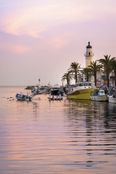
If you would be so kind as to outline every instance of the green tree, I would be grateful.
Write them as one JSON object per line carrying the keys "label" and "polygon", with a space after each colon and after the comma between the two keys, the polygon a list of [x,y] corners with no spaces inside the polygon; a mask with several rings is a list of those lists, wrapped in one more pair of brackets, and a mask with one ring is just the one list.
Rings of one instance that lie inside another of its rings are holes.
{"label": "green tree", "polygon": [[79,63],[73,62],[72,62],[70,66],[70,70],[74,76],[75,84],[77,83],[78,79],[78,75],[80,67]]}
{"label": "green tree", "polygon": [[69,71],[62,76],[62,81],[65,81],[66,80],[67,85],[70,85],[70,80],[72,79],[71,72],[72,71]]}
{"label": "green tree", "polygon": [[114,59],[115,58],[111,58],[111,55],[104,55],[104,58],[103,59],[99,59],[99,64],[100,62],[103,67],[104,72],[106,79],[107,83],[107,87],[109,87],[109,76],[112,70],[112,63]]}
{"label": "green tree", "polygon": [[88,67],[91,73],[94,77],[94,79],[95,87],[97,84],[97,72],[99,72],[102,66],[101,65],[96,62],[98,61],[92,61]]}
{"label": "green tree", "polygon": [[112,68],[112,71],[114,71],[114,75],[115,85],[116,88],[116,58],[114,58],[111,64]]}
{"label": "green tree", "polygon": [[86,81],[90,81],[89,80],[91,76],[91,73],[90,68],[86,67],[88,68],[84,68],[82,71],[82,72],[85,76]]}

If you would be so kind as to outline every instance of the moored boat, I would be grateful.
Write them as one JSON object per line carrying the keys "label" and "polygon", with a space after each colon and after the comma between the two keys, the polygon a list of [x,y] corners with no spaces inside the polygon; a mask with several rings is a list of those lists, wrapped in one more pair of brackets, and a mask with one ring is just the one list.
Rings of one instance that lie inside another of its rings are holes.
{"label": "moored boat", "polygon": [[71,85],[68,90],[67,94],[67,98],[69,99],[84,100],[90,100],[90,94],[94,91],[95,87],[96,86],[93,86],[91,82],[81,82],[79,83],[75,84],[77,85]]}
{"label": "moored boat", "polygon": [[17,93],[16,96],[17,101],[31,101],[32,100],[32,96],[27,95],[20,93],[21,94]]}
{"label": "moored boat", "polygon": [[33,96],[35,95],[42,94],[48,94],[49,90],[50,90],[48,86],[42,86],[38,87],[40,86],[36,86],[34,87],[33,87],[31,91]]}
{"label": "moored boat", "polygon": [[116,88],[114,87],[110,89],[108,97],[108,102],[111,103],[116,103]]}
{"label": "moored boat", "polygon": [[94,90],[94,91],[90,96],[91,100],[93,101],[97,101],[101,102],[104,101],[108,101],[108,97],[104,90],[102,89],[98,89]]}
{"label": "moored boat", "polygon": [[116,105],[116,96],[115,98],[112,94],[112,96],[108,96],[108,102],[111,103],[115,103]]}
{"label": "moored boat", "polygon": [[57,87],[53,87],[55,88],[51,88],[50,93],[48,97],[49,100],[63,100],[63,91],[59,88]]}

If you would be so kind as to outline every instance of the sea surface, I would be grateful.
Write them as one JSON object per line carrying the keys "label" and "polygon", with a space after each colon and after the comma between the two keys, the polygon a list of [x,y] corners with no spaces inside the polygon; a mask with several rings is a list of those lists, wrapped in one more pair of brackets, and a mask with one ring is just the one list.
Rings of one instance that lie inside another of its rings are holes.
{"label": "sea surface", "polygon": [[68,101],[65,97],[63,101],[48,101],[47,95],[39,95],[35,97],[32,102],[20,102],[16,101],[15,96],[17,92],[28,92],[22,87],[0,87],[0,174],[70,174],[116,174],[116,104],[112,104],[105,102],[79,101]]}

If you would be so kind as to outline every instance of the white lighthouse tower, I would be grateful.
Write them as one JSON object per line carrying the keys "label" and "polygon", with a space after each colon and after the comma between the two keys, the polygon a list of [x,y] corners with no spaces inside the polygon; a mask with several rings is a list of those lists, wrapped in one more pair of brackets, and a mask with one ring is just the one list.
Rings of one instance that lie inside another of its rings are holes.
{"label": "white lighthouse tower", "polygon": [[87,68],[90,64],[92,60],[93,62],[93,57],[94,55],[92,51],[92,45],[91,47],[90,42],[88,42],[88,46],[87,44],[86,49],[85,58],[86,62],[86,66]]}

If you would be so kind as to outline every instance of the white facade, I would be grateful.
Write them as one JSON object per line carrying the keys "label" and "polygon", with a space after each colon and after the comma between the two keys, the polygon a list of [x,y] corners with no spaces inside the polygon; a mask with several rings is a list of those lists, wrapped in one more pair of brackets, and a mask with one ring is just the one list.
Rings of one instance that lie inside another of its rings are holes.
{"label": "white facade", "polygon": [[85,58],[86,66],[87,68],[90,64],[92,60],[93,62],[93,57],[94,55],[92,51],[92,46],[91,46],[89,41],[87,47],[86,45],[86,49]]}

